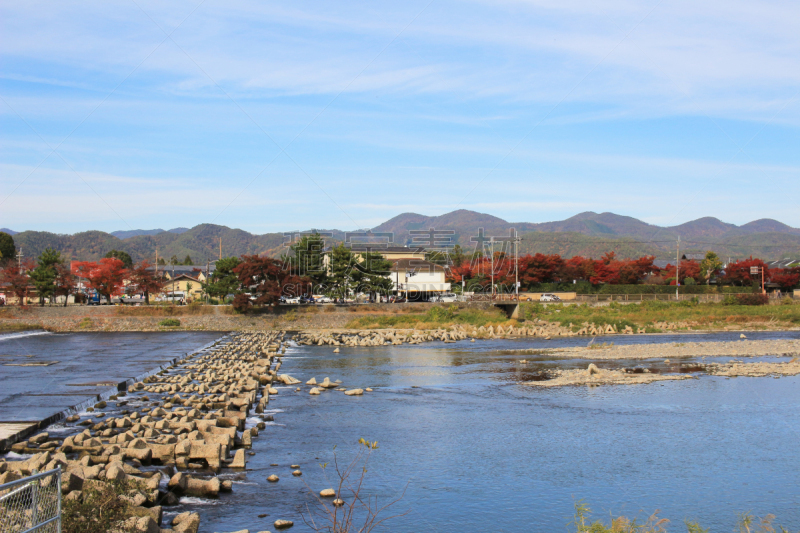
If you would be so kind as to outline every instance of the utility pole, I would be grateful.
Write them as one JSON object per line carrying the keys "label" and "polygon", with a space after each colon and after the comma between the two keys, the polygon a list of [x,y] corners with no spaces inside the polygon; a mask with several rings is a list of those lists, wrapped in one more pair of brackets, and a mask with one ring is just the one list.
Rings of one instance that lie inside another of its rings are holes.
{"label": "utility pole", "polygon": [[680,266],[680,234],[678,237],[677,243],[676,266],[676,302],[679,298],[679,294],[680,280],[679,276]]}
{"label": "utility pole", "polygon": [[518,243],[522,240],[518,237],[516,229],[514,233],[515,235],[514,241],[515,249],[515,293],[516,301],[519,302],[519,286],[518,263]]}
{"label": "utility pole", "polygon": [[219,240],[219,258],[221,261],[222,257],[222,237],[220,237]]}
{"label": "utility pole", "polygon": [[490,265],[491,283],[491,299],[494,300],[494,247],[493,245],[494,241],[494,237],[490,237],[491,251],[491,261]]}
{"label": "utility pole", "polygon": [[158,276],[158,252],[156,247],[155,252],[155,273],[156,279]]}
{"label": "utility pole", "polygon": [[[23,273],[21,263],[23,255],[22,249],[21,247],[18,253],[17,252],[18,264],[18,272],[20,275]],[[25,305],[25,301],[27,296],[27,288],[28,284],[26,282],[26,289],[25,294],[22,299],[22,304],[20,305]]]}

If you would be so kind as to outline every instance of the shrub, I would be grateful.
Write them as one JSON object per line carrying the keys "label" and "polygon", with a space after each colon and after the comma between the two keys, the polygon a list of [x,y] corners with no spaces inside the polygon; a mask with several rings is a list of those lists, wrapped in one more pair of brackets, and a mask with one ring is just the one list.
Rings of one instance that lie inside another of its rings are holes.
{"label": "shrub", "polygon": [[147,512],[139,508],[133,507],[124,501],[120,496],[131,496],[144,490],[140,483],[132,481],[113,481],[95,485],[90,488],[84,489],[81,500],[68,500],[63,502],[62,517],[63,530],[67,533],[104,533],[109,531],[118,530],[126,519],[137,516],[142,516]]}
{"label": "shrub", "polygon": [[697,285],[696,281],[695,279],[691,277],[684,278],[683,285],[690,286]]}
{"label": "shrub", "polygon": [[168,319],[161,320],[159,323],[160,326],[171,327],[177,327],[181,325],[181,323],[179,319],[173,318],[166,318]]}
{"label": "shrub", "polygon": [[435,322],[439,322],[443,321],[452,320],[454,316],[454,312],[453,308],[457,308],[456,306],[452,306],[448,308],[437,306],[430,308],[426,314],[426,318],[430,321]]}
{"label": "shrub", "polygon": [[643,300],[640,305],[642,309],[651,310],[661,310],[666,309],[670,307],[670,303],[665,301],[657,300]]}
{"label": "shrub", "polygon": [[251,304],[250,298],[245,294],[237,294],[233,300],[233,309],[240,313],[244,313],[250,308]]}
{"label": "shrub", "polygon": [[683,307],[693,307],[698,305],[699,304],[699,300],[696,296],[688,300],[682,300],[676,304],[678,305],[676,306]]}
{"label": "shrub", "polygon": [[764,294],[755,294],[740,294],[736,295],[736,300],[739,305],[764,305],[768,304],[769,300],[768,295]]}
{"label": "shrub", "polygon": [[738,303],[738,299],[737,301],[736,295],[728,294],[723,298],[722,303],[724,305],[737,305]]}

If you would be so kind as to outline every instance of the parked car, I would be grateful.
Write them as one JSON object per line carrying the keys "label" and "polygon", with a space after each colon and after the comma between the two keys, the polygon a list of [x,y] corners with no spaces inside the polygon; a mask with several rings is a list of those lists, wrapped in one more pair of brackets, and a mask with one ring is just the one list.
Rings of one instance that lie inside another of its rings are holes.
{"label": "parked car", "polygon": [[558,302],[562,300],[557,296],[557,295],[549,293],[543,293],[538,301],[543,302]]}
{"label": "parked car", "polygon": [[316,295],[313,297],[316,303],[332,303],[333,301],[330,297],[322,295]]}
{"label": "parked car", "polygon": [[88,295],[87,301],[87,305],[107,305],[108,301],[105,297],[101,297],[101,296],[97,294]]}
{"label": "parked car", "polygon": [[443,293],[441,294],[435,295],[428,298],[429,302],[445,303],[458,302],[458,296],[453,293]]}
{"label": "parked car", "polygon": [[299,304],[300,302],[300,297],[289,297],[284,299],[284,303],[289,304]]}

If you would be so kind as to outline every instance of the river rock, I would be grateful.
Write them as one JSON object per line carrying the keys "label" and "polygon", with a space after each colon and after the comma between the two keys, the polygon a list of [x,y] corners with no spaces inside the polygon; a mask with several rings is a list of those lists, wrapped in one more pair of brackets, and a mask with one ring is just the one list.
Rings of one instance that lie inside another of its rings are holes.
{"label": "river rock", "polygon": [[364,391],[363,389],[350,389],[352,390],[347,390],[345,391],[345,395],[352,396],[358,396],[363,395]]}
{"label": "river rock", "polygon": [[284,529],[292,527],[294,525],[292,521],[280,519],[274,522],[274,527],[277,529]]}
{"label": "river rock", "polygon": [[320,492],[320,496],[323,497],[332,497],[336,494],[334,489],[330,488],[326,489],[324,489]]}
{"label": "river rock", "polygon": [[268,477],[267,476],[267,481],[272,482],[277,482],[279,481],[279,477],[277,475],[273,474]]}

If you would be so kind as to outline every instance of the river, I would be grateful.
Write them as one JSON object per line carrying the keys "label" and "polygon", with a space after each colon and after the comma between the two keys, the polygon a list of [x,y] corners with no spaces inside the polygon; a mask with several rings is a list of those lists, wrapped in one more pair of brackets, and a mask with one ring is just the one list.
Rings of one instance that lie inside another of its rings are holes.
{"label": "river", "polygon": [[[571,338],[551,341],[524,339],[355,348],[344,348],[336,355],[329,346],[290,347],[280,369],[305,382],[312,377],[341,379],[344,386],[375,389],[361,397],[348,397],[337,391],[311,397],[307,388],[281,387],[268,406],[274,418],[254,441],[246,475],[221,474],[235,479],[234,492],[213,500],[183,497],[181,506],[168,509],[167,518],[187,509],[201,513],[201,531],[272,530],[275,519],[294,520],[293,532],[313,531],[302,520],[312,502],[305,484],[316,491],[333,486],[333,446],[341,461],[353,457],[359,437],[378,442],[365,477],[364,492],[377,496],[382,504],[405,494],[388,514],[407,513],[387,523],[388,532],[472,532],[564,531],[572,516],[574,502],[583,499],[601,519],[612,513],[644,519],[655,510],[672,521],[670,531],[684,531],[683,519],[696,520],[712,531],[733,531],[738,513],[773,514],[791,531],[800,528],[800,464],[797,459],[800,440],[800,377],[768,378],[728,378],[699,375],[699,379],[660,382],[646,385],[538,389],[521,383],[554,364],[585,367],[590,362],[527,357],[527,365],[504,350],[575,345],[587,340]],[[688,340],[685,334],[603,338],[616,343],[679,342]],[[798,338],[798,332],[749,333],[748,338]],[[738,334],[691,335],[692,341],[737,339]],[[202,345],[208,339],[187,337],[183,353]],[[600,365],[641,365],[649,362],[603,361]],[[302,477],[291,476],[293,463],[301,466]],[[265,481],[273,472],[281,478],[276,484]],[[18,347],[35,340],[17,340]],[[329,463],[324,473],[319,463]]]}

